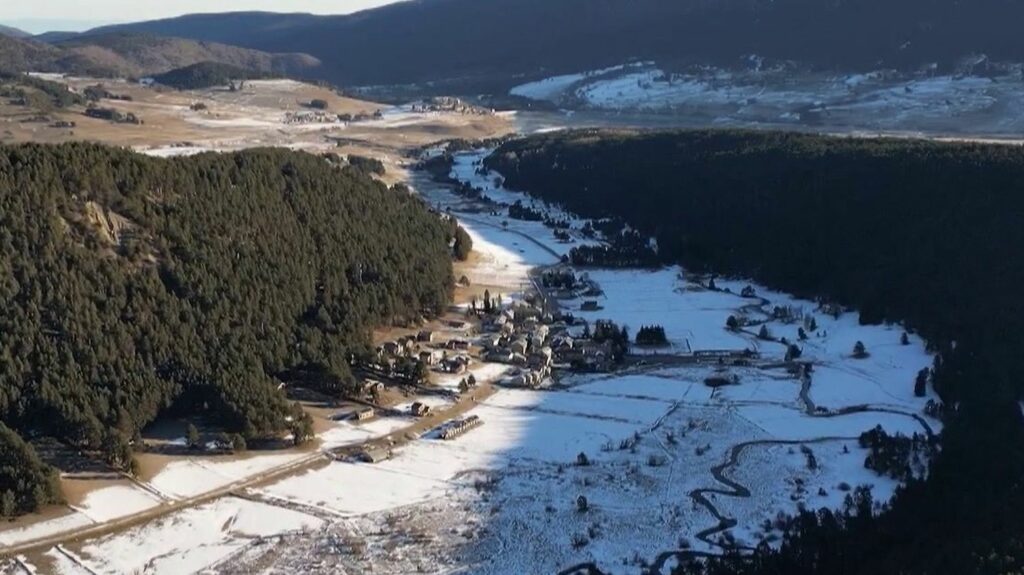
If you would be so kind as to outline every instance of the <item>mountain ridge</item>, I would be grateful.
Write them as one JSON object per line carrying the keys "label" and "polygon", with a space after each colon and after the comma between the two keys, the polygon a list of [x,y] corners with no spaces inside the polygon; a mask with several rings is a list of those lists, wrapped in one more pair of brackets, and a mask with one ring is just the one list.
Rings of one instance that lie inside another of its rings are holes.
{"label": "mountain ridge", "polygon": [[226,43],[272,52],[307,52],[324,62],[316,76],[335,83],[349,85],[391,85],[452,81],[508,88],[510,78],[574,72],[639,60],[654,60],[668,68],[698,65],[748,67],[751,54],[773,61],[795,62],[809,68],[865,71],[883,68],[915,70],[925,67],[952,70],[964,57],[985,57],[998,61],[1024,62],[1024,47],[1018,41],[1014,23],[1024,19],[1024,3],[1020,0],[982,0],[966,5],[955,0],[907,0],[898,5],[880,0],[842,0],[825,4],[811,0],[673,0],[560,0],[411,0],[348,15],[332,16],[246,12],[195,15],[101,28],[105,32],[143,31]]}
{"label": "mountain ridge", "polygon": [[233,66],[260,73],[301,76],[320,65],[320,61],[306,54],[288,53],[277,54],[218,43],[146,34],[121,32],[117,33],[86,33],[53,43],[38,42],[32,39],[21,39],[0,35],[0,69],[16,72],[37,71],[108,77],[138,77],[156,75],[200,63],[209,62]]}
{"label": "mountain ridge", "polygon": [[19,29],[15,27],[7,26],[0,24],[0,35],[16,38],[27,38],[32,36],[32,34],[23,30]]}

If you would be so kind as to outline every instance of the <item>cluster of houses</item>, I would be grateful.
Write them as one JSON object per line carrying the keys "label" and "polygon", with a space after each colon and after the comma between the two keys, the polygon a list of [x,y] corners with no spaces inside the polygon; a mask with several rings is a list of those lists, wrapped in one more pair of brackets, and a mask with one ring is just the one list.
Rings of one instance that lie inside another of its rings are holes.
{"label": "cluster of houses", "polygon": [[386,342],[377,348],[377,369],[389,375],[394,375],[400,362],[411,360],[417,360],[429,368],[444,373],[459,375],[465,373],[473,363],[470,353],[471,344],[467,339],[453,338],[442,344],[438,343],[438,334],[430,330],[423,330],[415,334],[402,337],[395,340]]}
{"label": "cluster of houses", "polygon": [[319,124],[330,124],[337,123],[339,119],[337,114],[333,114],[323,111],[314,111],[286,112],[284,119],[284,123],[290,125]]}
{"label": "cluster of houses", "polygon": [[466,115],[492,115],[496,112],[493,109],[476,106],[469,104],[458,98],[452,97],[436,97],[417,103],[412,104],[411,109],[412,113],[444,112],[451,112]]}
{"label": "cluster of houses", "polygon": [[611,343],[571,337],[568,328],[578,320],[558,313],[554,314],[544,312],[534,304],[521,302],[484,319],[483,324],[484,335],[481,339],[485,360],[494,363],[502,363],[520,367],[519,373],[509,382],[513,385],[535,388],[540,386],[549,377],[554,366],[561,365],[593,371],[607,371],[613,366]]}

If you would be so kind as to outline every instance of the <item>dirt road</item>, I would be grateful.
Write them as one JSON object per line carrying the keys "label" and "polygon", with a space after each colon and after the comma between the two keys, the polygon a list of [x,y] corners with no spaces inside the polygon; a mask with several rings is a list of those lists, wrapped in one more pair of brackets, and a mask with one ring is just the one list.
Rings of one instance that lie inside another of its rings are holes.
{"label": "dirt road", "polygon": [[119,532],[135,526],[245,490],[267,484],[314,468],[329,462],[332,458],[343,457],[370,447],[375,447],[392,449],[409,443],[415,438],[435,428],[448,420],[460,417],[496,392],[498,388],[485,381],[470,393],[463,396],[451,406],[437,409],[432,414],[386,436],[366,442],[353,444],[326,451],[321,450],[267,471],[193,497],[170,502],[127,516],[71,531],[38,538],[0,550],[0,559],[6,559],[56,546],[79,542]]}

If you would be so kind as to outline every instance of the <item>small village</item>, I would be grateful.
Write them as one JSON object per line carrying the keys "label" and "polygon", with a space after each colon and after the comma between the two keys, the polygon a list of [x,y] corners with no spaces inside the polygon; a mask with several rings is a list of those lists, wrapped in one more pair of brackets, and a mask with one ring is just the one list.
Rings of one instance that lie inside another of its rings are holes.
{"label": "small village", "polygon": [[[372,359],[354,362],[353,371],[363,376],[349,400],[353,409],[333,415],[333,419],[347,419],[360,424],[387,417],[404,416],[431,422],[423,433],[406,433],[405,440],[424,438],[454,440],[486,422],[476,416],[441,418],[429,402],[417,400],[400,409],[393,407],[407,396],[444,398],[457,403],[468,398],[472,402],[485,398],[474,368],[488,365],[501,367],[502,376],[487,383],[499,387],[538,390],[555,386],[560,377],[567,374],[611,372],[623,353],[607,334],[619,334],[618,328],[610,322],[599,321],[592,327],[587,321],[561,309],[558,300],[574,300],[582,296],[596,297],[601,294],[600,287],[583,274],[578,280],[570,267],[561,265],[545,272],[545,278],[519,297],[485,292],[481,301],[474,298],[468,305],[455,307],[443,317],[401,335],[381,340]],[[374,440],[358,447],[348,446],[335,455],[339,458],[374,463],[390,458],[395,442]],[[549,292],[544,286],[552,276],[573,276],[572,287]],[[580,308],[585,311],[595,309],[595,300],[587,299]],[[438,380],[451,381],[454,385],[438,385]]]}

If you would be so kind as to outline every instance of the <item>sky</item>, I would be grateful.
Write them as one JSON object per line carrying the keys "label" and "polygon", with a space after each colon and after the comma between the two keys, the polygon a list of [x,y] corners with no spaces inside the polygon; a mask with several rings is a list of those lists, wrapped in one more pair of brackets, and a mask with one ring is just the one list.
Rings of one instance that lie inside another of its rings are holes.
{"label": "sky", "polygon": [[279,12],[305,12],[321,14],[343,14],[391,3],[397,0],[0,0],[0,24],[14,26],[35,34],[51,30],[78,31],[105,24],[164,18],[199,12],[222,12],[252,10]]}

